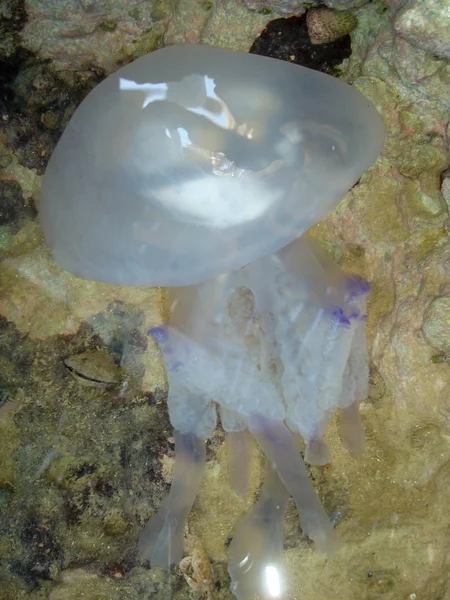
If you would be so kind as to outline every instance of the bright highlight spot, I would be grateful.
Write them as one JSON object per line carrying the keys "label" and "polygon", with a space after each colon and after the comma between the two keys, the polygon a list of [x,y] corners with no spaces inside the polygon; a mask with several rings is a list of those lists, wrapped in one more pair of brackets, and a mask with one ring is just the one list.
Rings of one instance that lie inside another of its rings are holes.
{"label": "bright highlight spot", "polygon": [[276,598],[281,597],[281,586],[280,575],[278,569],[273,565],[268,564],[265,568],[265,577],[267,589],[271,597]]}

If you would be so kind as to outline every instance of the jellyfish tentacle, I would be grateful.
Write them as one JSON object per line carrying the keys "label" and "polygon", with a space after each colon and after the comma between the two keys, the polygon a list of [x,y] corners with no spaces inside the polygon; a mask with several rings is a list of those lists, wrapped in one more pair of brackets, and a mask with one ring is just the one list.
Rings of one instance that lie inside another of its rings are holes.
{"label": "jellyfish tentacle", "polygon": [[284,546],[283,531],[283,520],[290,494],[272,465],[269,461],[266,465],[264,482],[261,497],[252,510],[238,525],[236,532],[230,545],[228,569],[232,583],[231,587],[234,594],[239,600],[250,600],[254,598],[260,598],[281,597],[283,586],[283,550]]}
{"label": "jellyfish tentacle", "polygon": [[173,479],[170,491],[161,508],[149,521],[140,536],[138,553],[140,560],[148,560],[152,566],[168,567],[172,564],[180,562],[184,552],[183,541],[184,531],[187,518],[195,500],[202,479],[206,458],[205,446],[203,440],[190,433],[185,434],[174,430],[176,456]]}
{"label": "jellyfish tentacle", "polygon": [[281,479],[295,501],[300,517],[302,527],[305,533],[314,541],[319,552],[332,555],[338,546],[338,540],[333,527],[320,503],[310,479],[301,455],[296,446],[294,438],[291,432],[284,423],[270,419],[260,414],[251,414],[248,420],[249,429],[266,456],[278,473]]}

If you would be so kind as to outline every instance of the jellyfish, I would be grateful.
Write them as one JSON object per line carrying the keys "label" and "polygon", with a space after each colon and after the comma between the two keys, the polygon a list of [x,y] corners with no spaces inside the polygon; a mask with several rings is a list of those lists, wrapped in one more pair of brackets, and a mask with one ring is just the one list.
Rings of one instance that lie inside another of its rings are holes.
{"label": "jellyfish", "polygon": [[[358,406],[368,392],[368,355],[366,337],[366,302],[370,286],[361,276],[344,273],[307,231],[332,211],[379,154],[383,141],[383,127],[376,109],[353,87],[328,75],[274,59],[199,45],[169,47],[147,54],[108,77],[89,94],[72,117],[49,162],[43,182],[40,214],[46,240],[56,261],[69,272],[86,279],[135,286],[167,286],[169,319],[147,332],[163,355],[167,374],[169,416],[174,429],[176,458],[172,486],[159,511],[147,522],[139,541],[139,557],[153,566],[167,566],[182,560],[184,527],[199,489],[205,462],[204,440],[211,436],[219,419],[225,431],[231,484],[240,495],[247,488],[250,456],[249,435],[253,436],[266,459],[266,476],[257,505],[238,525],[229,549],[229,569],[233,592],[239,600],[279,597],[282,593],[283,553],[282,523],[289,497],[294,498],[302,528],[320,552],[332,555],[338,544],[337,536],[309,478],[305,463],[324,465],[332,459],[324,435],[332,415],[339,410],[342,440],[351,453],[361,453],[365,439]],[[305,444],[304,459],[297,443],[300,435]]]}

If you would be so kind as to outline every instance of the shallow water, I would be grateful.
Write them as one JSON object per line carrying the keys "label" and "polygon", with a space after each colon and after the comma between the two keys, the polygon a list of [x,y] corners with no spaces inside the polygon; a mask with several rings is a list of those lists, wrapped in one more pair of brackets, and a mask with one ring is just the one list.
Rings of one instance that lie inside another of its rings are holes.
{"label": "shallow water", "polygon": [[[174,458],[173,433],[167,416],[165,379],[161,359],[145,333],[168,316],[162,290],[126,289],[80,281],[57,268],[46,250],[35,218],[40,176],[59,133],[42,125],[41,114],[54,111],[62,123],[91,84],[81,77],[76,84],[53,80],[43,65],[26,66],[19,61],[21,77],[1,100],[5,138],[0,137],[2,201],[0,285],[0,599],[5,600],[48,598],[191,598],[193,591],[176,565],[170,572],[143,567],[136,561],[137,541],[145,522],[159,507],[170,486]],[[395,88],[394,74],[386,81],[381,63],[373,54],[357,84],[377,105],[383,115],[388,135],[387,152],[327,221],[313,231],[345,270],[362,274],[373,282],[368,311],[369,346],[372,360],[369,396],[361,408],[368,443],[363,457],[354,460],[341,446],[337,423],[332,419],[326,438],[334,460],[328,466],[307,468],[314,487],[342,542],[332,560],[319,555],[300,528],[294,503],[288,502],[284,524],[287,598],[307,600],[338,598],[342,600],[444,598],[448,595],[448,540],[450,381],[445,351],[445,304],[435,298],[448,298],[448,211],[442,200],[439,175],[446,167],[444,129],[449,117],[438,99],[425,105],[412,102],[407,90]],[[199,539],[212,568],[212,598],[232,598],[226,564],[230,540],[242,515],[250,512],[260,493],[264,467],[258,449],[254,446],[249,488],[241,498],[230,487],[223,432],[219,428],[206,446],[206,473],[189,519],[187,550],[192,553]],[[127,375],[111,387],[95,353],[106,352]],[[90,368],[74,374],[65,366],[65,360],[92,350]],[[354,55],[366,41],[355,31]],[[390,31],[378,12],[368,15]]]}

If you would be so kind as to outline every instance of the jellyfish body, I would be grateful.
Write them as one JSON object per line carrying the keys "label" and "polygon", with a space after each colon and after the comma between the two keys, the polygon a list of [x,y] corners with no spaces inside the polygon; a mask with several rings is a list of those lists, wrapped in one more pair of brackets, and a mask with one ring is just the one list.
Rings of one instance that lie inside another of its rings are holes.
{"label": "jellyfish body", "polygon": [[192,285],[240,268],[289,244],[331,211],[378,155],[383,135],[382,122],[370,102],[354,88],[330,76],[278,60],[216,48],[196,45],[170,47],[145,55],[106,78],[83,100],[68,124],[50,160],[43,181],[40,214],[46,241],[59,265],[83,278],[127,285],[174,286]]}
{"label": "jellyfish body", "polygon": [[84,278],[128,285],[170,286],[170,320],[149,332],[164,355],[169,387],[169,414],[175,433],[177,459],[171,492],[158,513],[150,519],[139,541],[139,555],[152,565],[167,566],[181,559],[183,528],[199,487],[205,458],[203,442],[215,429],[218,409],[230,452],[231,479],[240,494],[245,490],[248,471],[248,431],[255,438],[267,459],[267,478],[258,504],[240,525],[231,544],[229,569],[234,593],[240,600],[281,594],[282,521],[288,498],[294,497],[304,532],[314,541],[319,551],[333,553],[338,540],[311,484],[294,436],[301,435],[306,443],[305,461],[324,465],[331,457],[323,436],[332,414],[340,409],[342,438],[351,452],[361,451],[365,441],[357,406],[367,393],[368,363],[365,333],[367,282],[360,277],[344,275],[305,231],[329,213],[376,158],[383,142],[383,128],[376,110],[356,89],[329,76],[276,60],[203,46],[169,47],[142,57],[113,74],[92,91],[76,111],[51,158],[44,178],[40,213],[46,239],[56,260],[66,269]]}
{"label": "jellyfish body", "polygon": [[[366,303],[369,286],[363,278],[346,275],[327,259],[309,236],[304,236],[278,252],[232,273],[218,276],[200,285],[172,289],[170,293],[171,316],[168,324],[149,331],[164,355],[169,385],[168,405],[171,422],[179,434],[204,439],[211,435],[216,425],[218,407],[222,426],[233,442],[244,430],[251,433],[266,456],[270,479],[254,512],[239,525],[230,550],[230,573],[235,594],[241,599],[267,595],[265,574],[270,564],[280,576],[282,540],[281,522],[287,499],[292,496],[297,506],[303,531],[313,540],[320,552],[332,554],[338,545],[335,532],[315,493],[294,436],[300,433],[306,443],[305,459],[310,463],[322,465],[330,461],[330,452],[322,436],[332,415],[338,409],[342,410],[343,441],[351,452],[363,451],[364,436],[357,405],[367,394],[368,358],[365,335]],[[155,552],[150,536],[144,532],[139,555],[154,565],[166,565],[181,559],[182,550],[177,543],[171,543],[163,536],[160,541],[168,551],[164,556]],[[189,469],[181,469],[176,486],[184,479],[186,489],[191,488],[194,479]],[[164,506],[167,521],[180,523],[182,516]],[[240,461],[244,472],[249,459],[241,445]],[[153,528],[158,515],[148,522],[147,531]]]}

